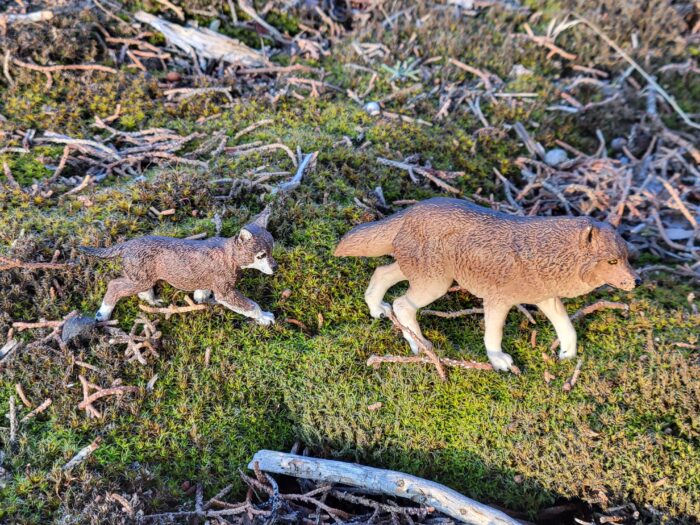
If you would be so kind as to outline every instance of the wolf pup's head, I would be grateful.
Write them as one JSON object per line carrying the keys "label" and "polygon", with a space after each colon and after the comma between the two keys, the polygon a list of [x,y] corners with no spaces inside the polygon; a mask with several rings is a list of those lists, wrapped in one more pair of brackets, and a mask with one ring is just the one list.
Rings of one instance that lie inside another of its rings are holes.
{"label": "wolf pup's head", "polygon": [[258,270],[265,274],[272,275],[277,268],[277,264],[272,255],[274,240],[272,236],[266,229],[270,214],[269,208],[264,208],[266,209],[250,223],[244,226],[241,230],[236,241],[239,248],[237,259],[241,268],[246,269],[250,268]]}
{"label": "wolf pup's head", "polygon": [[583,253],[583,263],[580,274],[583,281],[595,288],[605,284],[628,291],[632,290],[641,283],[640,277],[629,264],[627,247],[625,242],[622,238],[610,224],[593,221],[584,227],[579,237],[579,246]]}

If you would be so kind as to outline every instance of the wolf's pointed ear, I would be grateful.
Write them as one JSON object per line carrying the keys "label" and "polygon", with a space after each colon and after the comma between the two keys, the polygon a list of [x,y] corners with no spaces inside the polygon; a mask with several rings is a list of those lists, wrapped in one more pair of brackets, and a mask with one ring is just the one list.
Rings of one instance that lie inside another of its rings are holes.
{"label": "wolf's pointed ear", "polygon": [[244,228],[242,229],[241,229],[239,234],[238,237],[239,240],[244,242],[250,240],[252,237],[252,233],[246,229]]}
{"label": "wolf's pointed ear", "polygon": [[584,229],[581,236],[581,243],[582,247],[590,247],[593,243],[597,237],[599,233],[598,227],[592,224],[588,224]]}
{"label": "wolf's pointed ear", "polygon": [[253,219],[252,223],[264,229],[267,229],[268,222],[271,215],[271,209],[270,204],[264,208],[264,210]]}

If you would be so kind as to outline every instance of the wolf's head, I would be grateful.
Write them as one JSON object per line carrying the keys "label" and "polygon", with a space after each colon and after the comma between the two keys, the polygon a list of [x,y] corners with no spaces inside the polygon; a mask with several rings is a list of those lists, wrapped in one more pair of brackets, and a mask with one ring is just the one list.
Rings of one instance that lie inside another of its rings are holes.
{"label": "wolf's head", "polygon": [[277,267],[277,262],[272,258],[272,253],[274,242],[272,235],[266,229],[269,216],[269,209],[267,208],[250,223],[244,226],[235,241],[237,246],[236,259],[240,267],[244,269],[252,268],[269,275],[273,274]]}
{"label": "wolf's head", "polygon": [[582,252],[583,263],[580,270],[580,276],[584,282],[595,288],[606,284],[629,291],[641,283],[641,279],[629,263],[626,243],[613,227],[609,224],[596,221],[592,221],[583,228],[579,236],[579,247]]}

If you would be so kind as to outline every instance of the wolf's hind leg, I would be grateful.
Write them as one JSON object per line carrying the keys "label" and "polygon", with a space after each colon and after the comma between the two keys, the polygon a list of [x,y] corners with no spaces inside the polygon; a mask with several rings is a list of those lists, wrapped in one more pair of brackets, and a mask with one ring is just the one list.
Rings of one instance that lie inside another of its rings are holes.
{"label": "wolf's hind leg", "polygon": [[484,300],[484,307],[485,331],[484,341],[488,358],[495,370],[504,371],[509,370],[513,363],[512,357],[508,354],[503,352],[501,347],[504,325],[511,306],[499,303],[495,303]]}
{"label": "wolf's hind leg", "polygon": [[113,280],[108,283],[107,291],[103,299],[102,305],[94,317],[98,321],[105,321],[109,319],[116,304],[122,298],[148,291],[152,287],[154,283],[136,283],[127,278],[122,277]]}
{"label": "wolf's hind leg", "polygon": [[382,301],[387,290],[399,282],[407,279],[399,267],[398,263],[395,263],[378,267],[373,274],[364,296],[370,311],[370,315],[374,318],[379,318],[383,316],[387,316],[391,310],[391,306],[387,303]]}
{"label": "wolf's hind leg", "polygon": [[138,298],[146,302],[152,306],[158,306],[162,304],[161,300],[156,299],[154,290],[155,289],[151,288],[143,292],[138,292]]}
{"label": "wolf's hind leg", "polygon": [[577,334],[568,315],[565,307],[559,298],[555,297],[536,304],[553,325],[560,342],[560,346],[559,359],[569,359],[575,357],[577,353]]}
{"label": "wolf's hind leg", "polygon": [[410,331],[403,331],[403,335],[414,353],[419,353],[419,346],[414,336],[418,338],[428,347],[432,347],[432,343],[423,337],[420,327],[417,321],[416,316],[418,309],[428,305],[444,295],[447,291],[452,283],[452,279],[439,281],[426,281],[420,282],[416,281],[412,282],[406,294],[396,299],[393,304],[393,310],[399,322]]}

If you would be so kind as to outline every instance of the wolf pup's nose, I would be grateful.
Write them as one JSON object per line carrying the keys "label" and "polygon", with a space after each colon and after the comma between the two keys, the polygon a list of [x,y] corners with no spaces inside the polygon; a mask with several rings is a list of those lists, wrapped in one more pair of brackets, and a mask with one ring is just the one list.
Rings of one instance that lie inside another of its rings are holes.
{"label": "wolf pup's nose", "polygon": [[634,282],[635,284],[635,286],[640,286],[642,283],[642,279],[640,277],[636,277]]}

